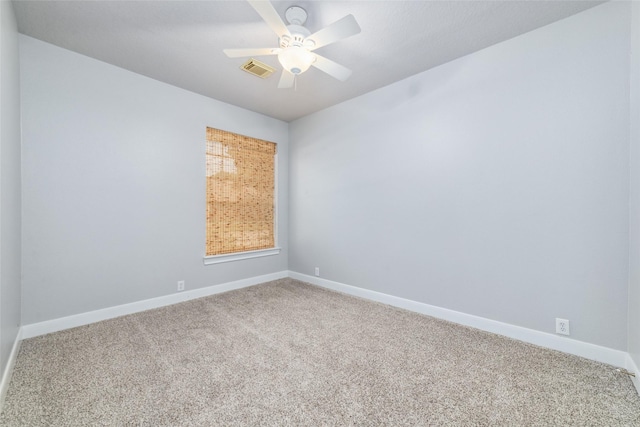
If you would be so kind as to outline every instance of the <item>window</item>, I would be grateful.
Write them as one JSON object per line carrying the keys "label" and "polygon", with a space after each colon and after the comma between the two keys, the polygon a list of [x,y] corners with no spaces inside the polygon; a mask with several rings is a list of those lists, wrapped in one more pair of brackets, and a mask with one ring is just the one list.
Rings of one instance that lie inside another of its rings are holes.
{"label": "window", "polygon": [[[206,195],[207,203],[206,234],[206,264],[257,256],[270,255],[280,252],[275,246],[275,169],[276,143],[265,141],[212,128],[207,128],[206,165]],[[222,256],[232,254],[244,254],[240,256]]]}

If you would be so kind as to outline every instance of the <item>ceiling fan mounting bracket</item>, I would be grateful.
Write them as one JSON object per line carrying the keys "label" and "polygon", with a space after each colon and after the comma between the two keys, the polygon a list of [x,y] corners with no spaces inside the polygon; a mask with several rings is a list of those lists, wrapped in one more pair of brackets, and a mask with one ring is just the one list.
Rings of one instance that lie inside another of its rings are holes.
{"label": "ceiling fan mounting bracket", "polygon": [[306,22],[308,15],[305,9],[301,7],[297,6],[290,6],[285,12],[285,18],[289,24],[302,26]]}

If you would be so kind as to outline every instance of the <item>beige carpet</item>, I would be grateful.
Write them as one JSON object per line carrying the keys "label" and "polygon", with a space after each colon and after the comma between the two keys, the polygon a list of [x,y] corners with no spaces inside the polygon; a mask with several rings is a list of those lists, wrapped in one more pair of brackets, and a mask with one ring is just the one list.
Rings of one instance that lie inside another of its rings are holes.
{"label": "beige carpet", "polygon": [[511,426],[640,426],[640,400],[629,378],[609,366],[442,321],[336,293],[289,279],[274,282],[26,340],[22,344],[0,420],[2,426],[342,426],[354,425]]}

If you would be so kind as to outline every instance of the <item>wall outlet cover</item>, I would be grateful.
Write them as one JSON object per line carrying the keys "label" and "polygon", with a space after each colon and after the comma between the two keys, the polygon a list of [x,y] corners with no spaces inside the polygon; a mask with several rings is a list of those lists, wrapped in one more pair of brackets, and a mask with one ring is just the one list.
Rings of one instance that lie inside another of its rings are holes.
{"label": "wall outlet cover", "polygon": [[569,320],[565,319],[556,318],[556,333],[566,335],[570,335],[570,325]]}

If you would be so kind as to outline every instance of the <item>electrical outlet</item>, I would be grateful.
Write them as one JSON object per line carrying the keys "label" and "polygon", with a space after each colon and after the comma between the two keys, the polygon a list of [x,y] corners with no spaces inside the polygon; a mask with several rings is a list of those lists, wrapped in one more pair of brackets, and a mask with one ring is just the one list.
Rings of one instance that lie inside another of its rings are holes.
{"label": "electrical outlet", "polygon": [[318,277],[320,276],[320,271],[319,267],[315,267],[315,276],[319,276]]}
{"label": "electrical outlet", "polygon": [[185,281],[183,280],[177,282],[177,291],[184,291],[185,287]]}
{"label": "electrical outlet", "polygon": [[570,324],[569,320],[565,319],[556,318],[556,333],[566,335],[570,335]]}

